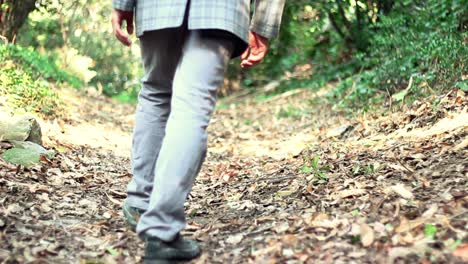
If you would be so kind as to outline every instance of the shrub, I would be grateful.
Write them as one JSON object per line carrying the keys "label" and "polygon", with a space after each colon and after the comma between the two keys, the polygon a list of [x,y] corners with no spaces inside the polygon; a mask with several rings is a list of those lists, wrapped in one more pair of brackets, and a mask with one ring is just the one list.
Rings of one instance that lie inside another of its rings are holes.
{"label": "shrub", "polygon": [[9,106],[16,108],[20,108],[28,112],[37,112],[49,116],[53,116],[58,115],[61,111],[61,102],[58,95],[52,87],[54,82],[73,81],[74,79],[64,72],[59,69],[51,62],[33,51],[20,48],[13,45],[0,45],[0,60],[3,64],[0,68],[0,96],[5,97]]}
{"label": "shrub", "polygon": [[416,95],[422,95],[427,91],[446,90],[463,84],[463,73],[467,71],[466,56],[468,49],[463,43],[468,35],[460,29],[460,19],[465,11],[460,1],[445,1],[427,0],[425,1],[398,1],[393,11],[386,16],[382,16],[378,22],[371,28],[373,35],[370,39],[370,49],[355,56],[359,61],[360,72],[347,78],[339,84],[330,96],[339,100],[344,107],[368,107],[370,101],[390,95],[408,87],[411,78],[413,81],[409,91]]}

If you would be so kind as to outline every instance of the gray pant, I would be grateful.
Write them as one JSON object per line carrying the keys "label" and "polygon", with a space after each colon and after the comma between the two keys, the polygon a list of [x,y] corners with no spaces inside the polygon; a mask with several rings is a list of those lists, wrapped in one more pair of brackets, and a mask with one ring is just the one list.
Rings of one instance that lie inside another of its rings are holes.
{"label": "gray pant", "polygon": [[146,32],[140,39],[142,58],[145,74],[142,80],[142,88],[139,94],[133,140],[132,159],[133,178],[128,187],[127,203],[131,206],[146,210],[137,226],[138,235],[154,236],[166,241],[172,240],[185,226],[184,203],[204,160],[207,146],[207,127],[216,102],[216,91],[222,84],[226,68],[234,47],[233,42],[228,39],[202,36],[199,31],[190,31],[183,27]]}

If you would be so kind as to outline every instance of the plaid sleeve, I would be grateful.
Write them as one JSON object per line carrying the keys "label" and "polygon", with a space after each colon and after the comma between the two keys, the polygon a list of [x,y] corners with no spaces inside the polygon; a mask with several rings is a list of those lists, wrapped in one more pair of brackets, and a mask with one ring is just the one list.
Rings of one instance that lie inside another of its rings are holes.
{"label": "plaid sleeve", "polygon": [[133,11],[133,10],[135,6],[136,0],[113,0],[113,8],[118,10],[129,11]]}
{"label": "plaid sleeve", "polygon": [[252,31],[267,38],[271,38],[276,37],[279,33],[282,15],[285,3],[285,0],[256,0],[254,13],[251,24],[250,29]]}

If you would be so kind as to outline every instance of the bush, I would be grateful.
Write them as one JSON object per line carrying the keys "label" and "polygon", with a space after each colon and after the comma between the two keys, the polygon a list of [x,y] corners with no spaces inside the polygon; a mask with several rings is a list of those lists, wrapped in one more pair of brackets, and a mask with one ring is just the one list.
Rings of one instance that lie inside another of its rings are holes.
{"label": "bush", "polygon": [[385,95],[394,94],[400,90],[406,89],[411,78],[413,81],[409,91],[417,95],[421,95],[426,91],[446,90],[457,86],[461,86],[463,82],[463,73],[467,71],[466,56],[468,48],[462,43],[467,36],[466,32],[460,31],[459,22],[464,10],[460,1],[443,1],[430,0],[426,1],[401,1],[388,16],[383,16],[372,28],[374,33],[370,41],[371,47],[367,53],[356,54],[360,66],[363,71],[346,79],[333,91],[332,96],[339,99],[343,106],[366,107],[371,99],[376,98],[376,94]]}
{"label": "bush", "polygon": [[113,35],[110,23],[110,17],[112,9],[112,1],[84,0],[71,1],[57,0],[48,0],[46,4],[38,7],[35,11],[31,13],[27,22],[18,35],[18,44],[38,50],[44,55],[61,58],[57,63],[70,72],[74,72],[75,76],[79,76],[83,83],[94,86],[108,96],[113,96],[123,93],[133,95],[140,87],[138,79],[142,74],[139,56],[139,49],[137,43],[130,49],[121,45]]}
{"label": "bush", "polygon": [[0,45],[0,57],[3,60],[10,60],[21,67],[28,74],[34,79],[42,79],[59,83],[67,83],[76,88],[80,87],[83,85],[80,80],[69,73],[62,70],[58,67],[53,58],[44,56],[31,49],[24,48],[14,45]]}
{"label": "bush", "polygon": [[46,58],[41,56],[33,51],[23,49],[13,45],[0,45],[0,60],[3,64],[0,68],[0,95],[6,97],[7,104],[15,108],[20,108],[28,112],[37,112],[49,116],[54,116],[60,114],[61,110],[61,102],[57,93],[53,90],[52,86],[54,82],[75,81],[70,75],[62,71],[54,64]]}

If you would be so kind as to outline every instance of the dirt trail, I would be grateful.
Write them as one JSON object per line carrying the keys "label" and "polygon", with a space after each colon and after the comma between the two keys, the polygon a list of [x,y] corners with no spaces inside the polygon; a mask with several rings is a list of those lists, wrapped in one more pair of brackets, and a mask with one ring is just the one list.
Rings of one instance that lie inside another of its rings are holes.
{"label": "dirt trail", "polygon": [[[201,241],[204,254],[192,263],[462,263],[462,257],[467,257],[467,199],[468,155],[467,151],[468,101],[464,92],[455,90],[438,97],[440,104],[434,105],[434,98],[416,102],[410,106],[381,116],[360,115],[346,116],[328,104],[322,93],[316,93],[306,90],[299,90],[260,101],[252,97],[222,101],[213,118],[210,128],[209,154],[187,203],[188,227],[185,233]],[[78,97],[70,92],[68,119],[44,124],[46,145],[60,151],[56,158],[32,169],[16,168],[0,160],[0,232],[0,260],[4,263],[139,263],[143,245],[134,233],[127,230],[120,209],[125,193],[126,183],[130,180],[128,154],[130,145],[133,107],[98,98]]]}

